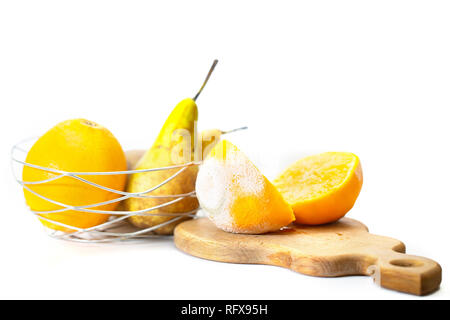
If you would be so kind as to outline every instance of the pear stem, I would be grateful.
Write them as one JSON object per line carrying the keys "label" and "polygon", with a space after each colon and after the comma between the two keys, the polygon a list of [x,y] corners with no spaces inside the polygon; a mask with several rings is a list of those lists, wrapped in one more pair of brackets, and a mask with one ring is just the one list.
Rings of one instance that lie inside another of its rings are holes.
{"label": "pear stem", "polygon": [[200,94],[207,83],[219,60],[215,59],[204,81],[202,86],[195,96],[194,96],[193,100],[196,101],[196,100]]}
{"label": "pear stem", "polygon": [[248,127],[246,126],[238,128],[237,128],[230,130],[226,131],[222,131],[221,133],[222,135],[225,134],[233,133],[234,132],[248,129]]}

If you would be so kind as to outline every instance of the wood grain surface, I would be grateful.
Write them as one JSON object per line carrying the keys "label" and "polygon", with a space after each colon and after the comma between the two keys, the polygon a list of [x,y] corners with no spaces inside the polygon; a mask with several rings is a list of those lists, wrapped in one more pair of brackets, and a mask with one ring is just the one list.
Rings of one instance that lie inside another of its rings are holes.
{"label": "wood grain surface", "polygon": [[432,260],[422,257],[405,254],[405,245],[400,241],[392,238],[370,234],[366,226],[355,219],[344,218],[332,224],[317,226],[304,226],[292,225],[278,232],[260,235],[249,235],[228,233],[216,228],[206,217],[181,223],[175,230],[174,239],[177,247],[188,254],[205,259],[231,263],[262,264],[279,266],[291,269],[297,272],[313,276],[330,277],[353,275],[365,275],[373,277],[375,282],[385,288],[418,295],[428,294],[438,289],[441,281],[441,268],[439,264]]}

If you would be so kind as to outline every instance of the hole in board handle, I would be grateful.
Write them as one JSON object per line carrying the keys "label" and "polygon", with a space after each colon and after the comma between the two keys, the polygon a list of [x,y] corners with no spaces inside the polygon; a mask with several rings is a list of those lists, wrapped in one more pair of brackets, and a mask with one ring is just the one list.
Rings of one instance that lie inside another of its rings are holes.
{"label": "hole in board handle", "polygon": [[390,264],[395,266],[402,267],[419,267],[423,265],[423,262],[419,261],[420,260],[402,259],[397,259],[399,260],[394,260],[390,261]]}

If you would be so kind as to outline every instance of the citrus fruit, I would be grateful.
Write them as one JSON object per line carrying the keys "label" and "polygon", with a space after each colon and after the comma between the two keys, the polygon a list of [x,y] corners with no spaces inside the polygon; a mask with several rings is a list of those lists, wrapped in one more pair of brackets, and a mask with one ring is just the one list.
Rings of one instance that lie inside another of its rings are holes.
{"label": "citrus fruit", "polygon": [[[83,119],[63,121],[51,129],[38,139],[27,154],[26,163],[68,172],[91,172],[122,171],[127,169],[125,155],[119,143],[109,130],[91,121]],[[100,189],[71,177],[65,176],[40,184],[27,184],[26,186],[35,192],[52,200],[66,205],[79,206],[90,205],[114,199],[120,196],[112,192]],[[41,216],[66,225],[81,228],[89,228],[105,222],[108,218],[108,214],[81,212],[72,210],[41,214]],[[122,175],[80,175],[81,178],[108,188],[124,191],[126,176]],[[33,211],[48,211],[62,209],[62,206],[43,199],[24,188],[25,201]],[[24,166],[22,174],[24,182],[34,182],[54,178],[60,174],[35,168]],[[53,229],[68,232],[75,231],[69,227],[59,225],[40,219],[45,226]],[[109,204],[86,208],[92,210],[114,210],[118,202]]]}
{"label": "citrus fruit", "polygon": [[273,185],[251,162],[239,149],[227,140],[223,140],[216,145],[200,167],[196,183],[196,191],[198,199],[202,207],[216,226],[227,232],[256,234],[279,230],[294,220],[292,209]]}
{"label": "citrus fruit", "polygon": [[274,184],[286,200],[292,206],[296,219],[296,223],[312,225],[322,224],[332,222],[337,220],[344,216],[353,206],[360,192],[363,182],[363,178],[360,160],[355,154],[346,152],[326,152],[301,159],[290,166],[274,180]]}

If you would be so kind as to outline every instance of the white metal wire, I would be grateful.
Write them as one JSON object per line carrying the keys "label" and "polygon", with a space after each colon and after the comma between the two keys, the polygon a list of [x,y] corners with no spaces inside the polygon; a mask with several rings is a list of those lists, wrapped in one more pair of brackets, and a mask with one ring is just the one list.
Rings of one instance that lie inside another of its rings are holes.
{"label": "white metal wire", "polygon": [[[24,146],[37,138],[29,138],[22,141],[12,147],[11,154],[11,166],[14,178],[23,188],[42,199],[61,207],[60,209],[44,211],[29,210],[41,219],[59,226],[65,227],[76,231],[69,233],[49,229],[49,235],[55,238],[80,242],[106,242],[157,237],[155,230],[186,217],[194,217],[198,209],[181,213],[155,213],[151,211],[163,208],[189,197],[195,197],[195,191],[183,194],[167,195],[149,195],[149,193],[157,189],[175,178],[189,167],[201,164],[195,161],[183,164],[158,168],[105,172],[69,172],[27,163],[23,159],[29,150]],[[64,177],[75,179],[97,188],[120,195],[120,197],[107,201],[86,205],[77,206],[64,204],[44,196],[32,190],[29,186],[51,182]],[[178,171],[162,182],[145,191],[132,193],[113,189],[97,184],[82,177],[84,176],[103,175],[113,175],[151,172],[172,169],[179,169]],[[94,213],[112,215],[108,221],[99,225],[88,228],[78,228],[41,216],[44,214],[65,212],[69,210],[79,211],[87,214]],[[162,204],[136,211],[114,211],[90,209],[91,208],[122,201],[130,198],[165,198],[169,200]],[[173,218],[157,225],[143,229],[138,229],[125,222],[129,217],[138,215],[143,216],[173,216]],[[41,181],[24,181],[18,177],[17,170],[26,166],[56,174],[55,176]]]}

